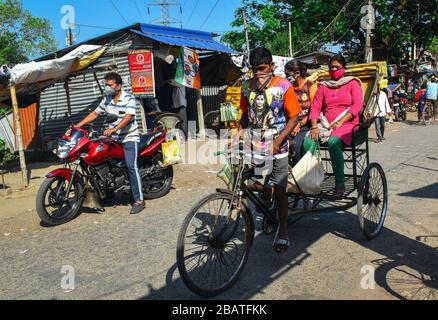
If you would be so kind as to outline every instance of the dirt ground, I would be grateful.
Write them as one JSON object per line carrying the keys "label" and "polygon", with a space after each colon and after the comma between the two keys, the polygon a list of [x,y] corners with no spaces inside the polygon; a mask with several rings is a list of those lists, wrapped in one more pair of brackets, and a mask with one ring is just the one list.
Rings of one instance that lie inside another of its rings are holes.
{"label": "dirt ground", "polygon": [[[438,255],[438,124],[425,127],[416,125],[415,114],[410,113],[406,123],[387,123],[386,141],[376,145],[374,128],[370,129],[370,161],[381,163],[388,181],[389,205],[388,214],[382,233],[373,241],[365,241],[358,227],[356,209],[345,211],[307,215],[288,228],[292,244],[287,253],[279,256],[272,248],[273,235],[267,236],[260,231],[261,217],[254,214],[257,232],[248,262],[236,285],[216,298],[225,300],[272,299],[438,299],[437,271]],[[176,299],[200,299],[183,284],[175,263],[177,237],[184,218],[195,203],[225,184],[215,176],[222,164],[187,164],[175,166],[173,187],[166,197],[148,202],[144,213],[134,216],[129,216],[129,197],[125,196],[108,206],[102,215],[87,211],[73,221],[55,228],[41,227],[35,208],[36,193],[46,174],[59,166],[52,163],[39,163],[29,166],[31,180],[28,189],[21,189],[21,173],[16,170],[4,175],[8,189],[0,190],[0,299]],[[76,289],[67,293],[59,286],[63,275],[59,272],[64,265],[72,265],[76,271],[77,279]],[[375,269],[376,288],[365,291],[361,285],[364,266]],[[223,144],[211,140],[211,147],[203,149],[206,155],[222,149]]]}

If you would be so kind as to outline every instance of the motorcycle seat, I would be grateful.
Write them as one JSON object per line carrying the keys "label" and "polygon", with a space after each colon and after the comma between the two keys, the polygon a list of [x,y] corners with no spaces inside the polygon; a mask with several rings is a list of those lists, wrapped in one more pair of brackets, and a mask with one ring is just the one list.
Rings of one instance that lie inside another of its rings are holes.
{"label": "motorcycle seat", "polygon": [[140,151],[144,150],[165,134],[165,130],[161,128],[153,131],[149,132],[146,134],[144,134],[140,135],[140,140],[139,147],[138,147]]}

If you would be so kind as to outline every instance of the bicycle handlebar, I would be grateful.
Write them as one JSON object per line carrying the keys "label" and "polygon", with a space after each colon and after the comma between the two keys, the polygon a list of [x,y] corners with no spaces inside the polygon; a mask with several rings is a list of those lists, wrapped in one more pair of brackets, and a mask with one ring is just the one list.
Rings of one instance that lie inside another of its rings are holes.
{"label": "bicycle handlebar", "polygon": [[223,151],[214,152],[213,154],[214,156],[227,155],[232,154],[234,150],[237,150],[241,155],[243,152],[243,141],[239,141],[238,145],[237,146],[235,145],[231,148],[226,147]]}

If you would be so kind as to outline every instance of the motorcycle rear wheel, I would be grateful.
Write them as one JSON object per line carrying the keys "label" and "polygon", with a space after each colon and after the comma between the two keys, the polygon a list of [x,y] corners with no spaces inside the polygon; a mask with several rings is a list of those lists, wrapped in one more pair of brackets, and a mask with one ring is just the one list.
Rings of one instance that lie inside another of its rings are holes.
{"label": "motorcycle rear wheel", "polygon": [[143,180],[143,195],[145,200],[150,200],[157,199],[163,197],[168,194],[171,188],[173,180],[173,168],[174,167],[170,166],[164,169],[163,168],[164,174],[165,176],[160,184],[157,184],[153,186],[147,186]]}

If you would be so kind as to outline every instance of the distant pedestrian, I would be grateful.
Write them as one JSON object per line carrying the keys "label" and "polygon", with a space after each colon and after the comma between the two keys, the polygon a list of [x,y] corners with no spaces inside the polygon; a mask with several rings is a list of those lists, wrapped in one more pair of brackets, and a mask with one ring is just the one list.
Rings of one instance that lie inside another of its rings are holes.
{"label": "distant pedestrian", "polygon": [[412,80],[410,79],[409,78],[407,85],[407,92],[409,101],[413,101],[415,96],[414,95],[414,84]]}
{"label": "distant pedestrian", "polygon": [[426,113],[426,103],[427,99],[426,88],[426,84],[423,84],[420,90],[419,89],[416,95],[415,102],[417,103],[418,109],[418,121],[422,123],[424,125],[426,125],[426,121],[425,117]]}
{"label": "distant pedestrian", "polygon": [[382,89],[384,90],[380,90],[377,94],[377,107],[375,113],[375,123],[377,138],[376,143],[379,143],[385,140],[384,136],[386,116],[392,112],[387,96],[387,89]]}
{"label": "distant pedestrian", "polygon": [[[437,109],[438,107],[437,102],[438,96],[437,98],[438,92],[438,84],[435,77],[432,77],[431,82],[427,85],[426,94],[427,101],[429,102],[429,106],[432,110],[431,114],[435,122],[436,120],[437,122]],[[431,119],[428,120],[431,121]]]}

